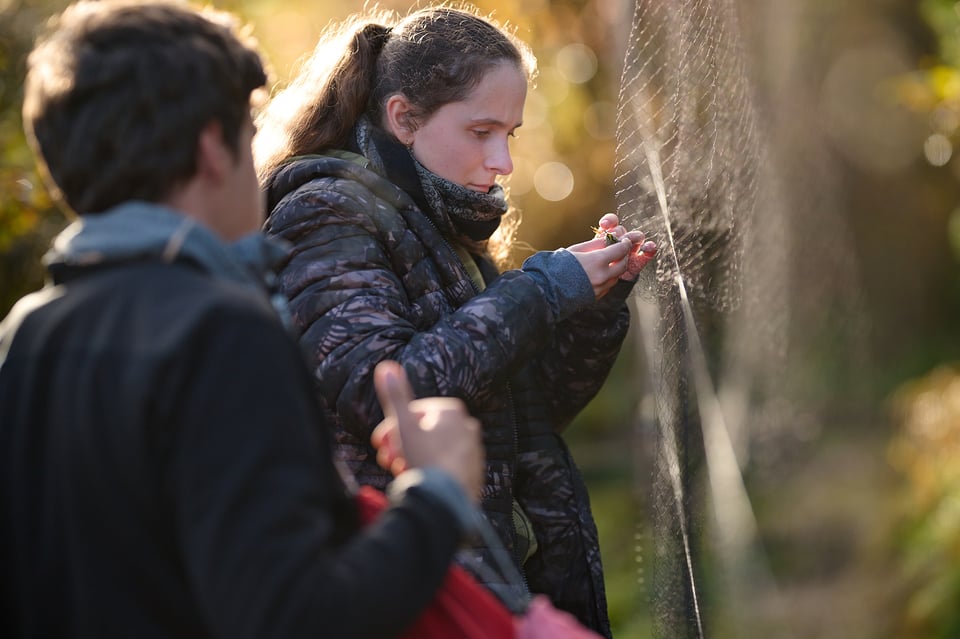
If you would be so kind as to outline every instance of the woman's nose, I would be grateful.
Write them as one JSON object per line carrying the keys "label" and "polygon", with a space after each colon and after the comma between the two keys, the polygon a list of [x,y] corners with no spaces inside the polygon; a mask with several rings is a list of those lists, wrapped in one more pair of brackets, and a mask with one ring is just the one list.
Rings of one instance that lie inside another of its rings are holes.
{"label": "woman's nose", "polygon": [[512,172],[514,168],[508,142],[506,139],[497,142],[495,147],[487,157],[486,164],[487,169],[500,175],[508,175]]}

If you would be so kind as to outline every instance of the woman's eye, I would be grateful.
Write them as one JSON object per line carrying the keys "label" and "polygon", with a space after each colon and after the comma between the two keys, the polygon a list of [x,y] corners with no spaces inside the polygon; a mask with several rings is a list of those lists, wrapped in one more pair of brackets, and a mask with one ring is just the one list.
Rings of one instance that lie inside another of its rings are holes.
{"label": "woman's eye", "polygon": [[487,137],[491,134],[489,130],[473,130],[474,135],[479,138],[482,139]]}

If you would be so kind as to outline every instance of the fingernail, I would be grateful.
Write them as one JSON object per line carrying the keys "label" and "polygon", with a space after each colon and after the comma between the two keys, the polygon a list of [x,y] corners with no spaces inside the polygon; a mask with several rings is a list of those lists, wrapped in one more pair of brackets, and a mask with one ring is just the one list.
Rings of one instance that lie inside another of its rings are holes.
{"label": "fingernail", "polygon": [[384,373],[384,377],[385,381],[388,386],[393,387],[397,384],[398,377],[394,368],[390,367]]}

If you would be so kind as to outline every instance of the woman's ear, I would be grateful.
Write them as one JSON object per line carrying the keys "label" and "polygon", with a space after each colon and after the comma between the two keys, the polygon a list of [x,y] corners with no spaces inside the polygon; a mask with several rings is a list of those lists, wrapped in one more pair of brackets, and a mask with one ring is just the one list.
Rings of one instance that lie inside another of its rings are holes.
{"label": "woman's ear", "polygon": [[385,116],[385,125],[388,131],[394,135],[401,143],[408,147],[412,145],[414,140],[415,125],[413,115],[413,106],[403,94],[398,93],[392,95],[387,99],[384,110]]}

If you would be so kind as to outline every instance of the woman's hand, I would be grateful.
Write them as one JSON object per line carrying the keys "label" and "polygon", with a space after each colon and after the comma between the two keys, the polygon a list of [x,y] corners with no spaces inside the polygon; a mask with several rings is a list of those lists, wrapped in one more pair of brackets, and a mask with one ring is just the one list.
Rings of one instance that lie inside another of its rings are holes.
{"label": "woman's hand", "polygon": [[621,279],[629,281],[635,280],[641,270],[656,255],[656,244],[647,240],[641,231],[628,231],[620,224],[616,215],[611,213],[605,215],[600,219],[596,237],[590,240],[573,245],[567,248],[578,260],[588,276],[597,299],[601,298]]}

